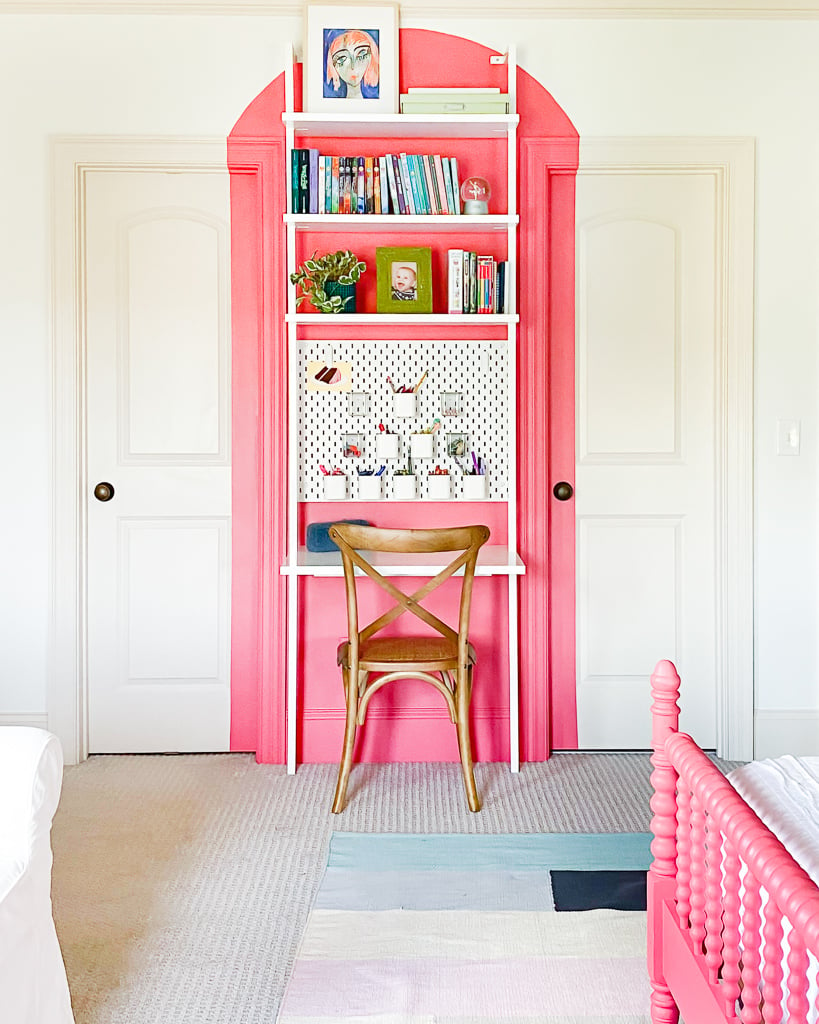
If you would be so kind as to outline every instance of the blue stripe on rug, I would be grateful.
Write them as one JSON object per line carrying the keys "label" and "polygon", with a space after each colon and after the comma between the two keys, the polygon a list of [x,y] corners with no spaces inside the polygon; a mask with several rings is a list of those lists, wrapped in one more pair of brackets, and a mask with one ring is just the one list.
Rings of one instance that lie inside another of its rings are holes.
{"label": "blue stripe on rug", "polygon": [[398,871],[373,871],[329,867],[315,903],[316,909],[365,911],[399,909],[414,910],[527,910],[555,910],[548,872],[538,871],[539,877],[534,880],[530,871],[422,869],[405,869]]}
{"label": "blue stripe on rug", "polygon": [[330,843],[328,868],[371,872],[457,868],[461,872],[491,870],[499,868],[511,871],[569,870],[647,870],[651,861],[649,845],[652,837],[650,833],[478,835],[456,834],[385,834],[333,833]]}

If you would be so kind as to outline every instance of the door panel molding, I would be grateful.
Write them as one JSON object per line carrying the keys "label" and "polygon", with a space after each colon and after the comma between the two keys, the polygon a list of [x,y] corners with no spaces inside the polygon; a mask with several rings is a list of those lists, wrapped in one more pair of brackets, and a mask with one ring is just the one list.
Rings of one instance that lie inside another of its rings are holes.
{"label": "door panel molding", "polygon": [[50,139],[52,280],[51,287],[52,420],[50,566],[48,728],[60,738],[67,764],[77,763],[88,756],[88,733],[86,577],[87,533],[85,502],[87,493],[85,356],[86,352],[85,260],[86,178],[90,172],[171,171],[226,172],[226,142],[224,138],[93,136],[57,136]]}
{"label": "door panel molding", "polygon": [[716,201],[717,236],[715,240],[718,281],[716,321],[716,442],[717,656],[715,665],[717,701],[717,752],[725,758],[747,760],[753,756],[753,368],[755,144],[752,138],[712,137],[610,138],[581,138],[579,175],[655,172],[708,175],[713,178]]}

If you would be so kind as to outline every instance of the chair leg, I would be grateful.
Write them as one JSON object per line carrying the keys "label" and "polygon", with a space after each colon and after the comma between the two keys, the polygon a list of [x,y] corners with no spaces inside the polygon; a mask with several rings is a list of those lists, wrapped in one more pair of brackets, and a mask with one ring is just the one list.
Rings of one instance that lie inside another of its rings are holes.
{"label": "chair leg", "polygon": [[480,811],[481,805],[474,778],[469,721],[469,709],[472,684],[472,668],[468,667],[464,673],[458,672],[457,677],[456,699],[457,719],[457,732],[464,784],[468,803],[470,810],[474,812]]}
{"label": "chair leg", "polygon": [[336,789],[331,813],[337,814],[343,811],[346,801],[346,792],[352,764],[353,752],[356,734],[356,723],[358,703],[358,685],[352,686],[349,669],[342,667],[342,675],[347,704],[346,722],[341,762],[340,760]]}

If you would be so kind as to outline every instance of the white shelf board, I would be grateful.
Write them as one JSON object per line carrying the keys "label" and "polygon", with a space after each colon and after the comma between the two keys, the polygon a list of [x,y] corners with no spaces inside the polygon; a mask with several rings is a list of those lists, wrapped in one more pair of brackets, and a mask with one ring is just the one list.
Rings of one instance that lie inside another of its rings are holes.
{"label": "white shelf board", "polygon": [[[363,552],[368,561],[381,573],[390,576],[418,576],[435,575],[453,560],[453,553],[437,553]],[[305,546],[299,546],[296,566],[285,564],[280,567],[280,575],[291,576],[343,577],[343,569],[340,552],[308,552]],[[525,574],[525,566],[519,554],[511,554],[505,545],[485,545],[479,552],[475,576],[508,576]],[[460,570],[456,575],[462,575],[464,571]]]}
{"label": "white shelf board", "polygon": [[286,112],[281,115],[285,125],[292,127],[294,134],[325,137],[349,137],[362,138],[395,136],[424,138],[439,137],[474,138],[506,137],[509,131],[515,129],[519,122],[519,114],[500,115],[496,114],[380,114],[362,115],[357,118],[335,115]]}
{"label": "white shelf board", "polygon": [[287,323],[341,327],[356,325],[414,325],[418,326],[431,325],[445,325],[455,327],[478,327],[492,325],[506,325],[517,323],[520,317],[516,314],[376,314],[370,313],[340,314],[336,315],[319,313],[305,314],[287,313],[285,317]]}
{"label": "white shelf board", "polygon": [[358,505],[367,504],[422,504],[428,502],[438,504],[446,502],[452,504],[508,504],[508,498],[479,498],[475,499],[460,497],[445,499],[433,499],[428,497],[411,499],[405,499],[383,496],[379,499],[366,499],[355,497],[340,499],[312,498],[306,500],[300,499],[302,504],[325,504],[332,505],[346,503]]}
{"label": "white shelf board", "polygon": [[395,215],[373,214],[288,214],[283,215],[285,224],[292,225],[298,230],[322,231],[369,232],[377,230],[403,230],[483,232],[505,231],[519,222],[518,215]]}

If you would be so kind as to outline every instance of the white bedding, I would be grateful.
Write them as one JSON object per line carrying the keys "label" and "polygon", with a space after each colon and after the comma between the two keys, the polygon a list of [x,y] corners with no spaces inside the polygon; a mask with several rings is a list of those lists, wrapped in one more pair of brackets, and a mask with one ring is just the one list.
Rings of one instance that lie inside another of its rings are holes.
{"label": "white bedding", "polygon": [[755,761],[734,770],[727,776],[734,787],[815,883],[819,886],[819,757],[798,757],[786,755],[775,759]]}

